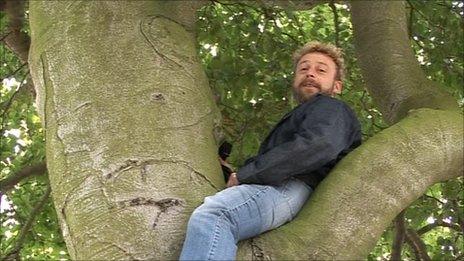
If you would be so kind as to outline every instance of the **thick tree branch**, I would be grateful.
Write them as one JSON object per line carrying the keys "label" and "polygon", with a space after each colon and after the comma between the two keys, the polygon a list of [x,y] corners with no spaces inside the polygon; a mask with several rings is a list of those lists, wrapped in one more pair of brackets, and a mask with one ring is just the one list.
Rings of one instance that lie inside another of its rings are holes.
{"label": "thick tree branch", "polygon": [[[370,93],[374,100],[378,105],[387,123],[392,124],[406,116],[409,110],[420,108],[445,109],[458,110],[456,100],[437,84],[427,79],[412,51],[408,34],[404,2],[396,1],[352,1],[352,19],[354,31],[355,44],[359,62]],[[383,15],[379,15],[378,10],[382,10]]]}
{"label": "thick tree branch", "polygon": [[[420,109],[410,113],[408,117],[396,124],[380,132],[344,158],[319,185],[295,220],[281,228],[254,239],[258,243],[264,248],[272,259],[294,259],[333,260],[344,259],[357,260],[365,258],[385,229],[398,214],[422,195],[432,184],[461,176],[464,166],[462,157],[464,138],[462,134],[464,125],[462,116],[459,112],[425,109]],[[285,250],[282,249],[281,242],[293,242],[285,246]]]}
{"label": "thick tree branch", "polygon": [[389,260],[401,260],[401,256],[402,246],[404,241],[405,235],[405,230],[404,213],[404,209],[395,219],[394,224],[395,222],[395,233],[396,231],[394,242],[393,240],[391,259]]}
{"label": "thick tree branch", "polygon": [[24,21],[25,17],[24,12],[24,1],[5,1],[5,10],[8,20],[8,30],[10,33],[5,37],[4,41],[7,47],[14,53],[15,53],[22,63],[27,63],[30,43],[30,38],[25,32],[21,31]]}
{"label": "thick tree branch", "polygon": [[410,246],[412,248],[417,260],[422,261],[431,261],[431,259],[428,255],[426,247],[424,243],[420,238],[418,234],[412,229],[407,229],[406,232],[406,241]]}
{"label": "thick tree branch", "polygon": [[33,225],[35,220],[38,215],[42,210],[49,197],[51,192],[51,188],[48,184],[44,195],[42,197],[36,204],[30,214],[28,219],[24,225],[19,233],[19,236],[17,240],[13,249],[0,260],[19,260],[19,253],[25,241],[26,237]]}
{"label": "thick tree branch", "polygon": [[29,166],[28,166],[17,172],[0,181],[0,192],[1,190],[3,194],[4,193],[8,191],[21,181],[29,177],[43,175],[47,170],[45,162],[40,163],[35,165]]}

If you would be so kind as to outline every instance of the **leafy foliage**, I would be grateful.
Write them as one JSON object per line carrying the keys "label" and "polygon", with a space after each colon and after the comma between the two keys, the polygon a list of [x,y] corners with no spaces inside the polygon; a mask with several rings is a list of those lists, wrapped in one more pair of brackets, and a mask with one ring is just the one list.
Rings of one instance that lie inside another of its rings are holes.
{"label": "leafy foliage", "polygon": [[[344,57],[348,69],[341,98],[354,108],[361,122],[365,140],[386,127],[381,114],[366,91],[360,70],[357,65],[353,43],[349,9],[348,5],[335,4],[338,19],[335,23],[334,11],[329,4],[317,6],[308,11],[292,12],[278,8],[264,8],[257,5],[225,3],[207,7],[200,11],[198,25],[199,52],[209,78],[211,87],[217,96],[218,104],[224,117],[224,125],[227,138],[235,145],[230,161],[237,166],[258,150],[259,144],[277,121],[296,104],[292,100],[290,89],[292,76],[292,66],[291,55],[296,48],[312,40],[336,43],[344,50]],[[437,82],[456,97],[457,101],[462,103],[463,57],[462,38],[462,30],[453,30],[449,25],[462,25],[463,15],[458,2],[442,2],[433,4],[415,1],[409,2],[410,24],[411,44],[419,61],[429,78]],[[462,193],[456,188],[462,188],[462,178],[435,185],[406,211],[406,224],[409,229],[419,230],[430,223],[433,216],[436,222],[443,220],[455,224],[462,221],[462,205],[458,205]],[[434,229],[421,235],[431,259],[450,260],[463,254],[462,232],[437,225]],[[395,232],[392,225],[385,232],[367,259],[373,260],[389,259]],[[437,194],[437,199],[449,203],[441,204],[427,196],[435,191],[450,191],[445,195]],[[406,259],[415,259],[413,250],[405,246],[401,255]],[[426,47],[422,48],[413,36],[421,36],[423,43]],[[437,16],[436,12],[441,12],[443,16]],[[446,17],[444,21],[440,21],[439,17]]]}
{"label": "leafy foliage", "polygon": [[[277,8],[265,8],[248,4],[221,4],[208,6],[199,12],[198,29],[199,51],[213,90],[218,97],[218,104],[223,114],[225,131],[235,146],[231,161],[237,164],[256,152],[260,142],[282,115],[296,105],[293,100],[290,88],[293,75],[292,52],[309,41],[314,40],[329,42],[335,42],[334,21],[332,10],[326,5],[319,5],[308,11],[296,13]],[[338,5],[341,18],[337,21],[340,46],[345,50],[345,60],[349,71],[341,97],[355,109],[364,127],[365,139],[386,127],[381,118],[381,114],[375,109],[370,98],[364,90],[364,84],[356,60],[352,43],[352,28],[350,23],[348,5]]]}
{"label": "leafy foliage", "polygon": [[[235,146],[230,160],[234,166],[240,166],[246,158],[257,152],[260,143],[280,117],[296,105],[291,96],[292,66],[291,55],[294,50],[311,40],[336,43],[344,50],[347,72],[343,93],[339,96],[354,109],[361,122],[365,140],[386,127],[381,114],[366,91],[360,70],[357,64],[348,4],[318,5],[307,11],[294,12],[277,7],[259,5],[250,1],[241,3],[218,3],[206,6],[198,12],[197,32],[199,53],[223,117],[223,124],[226,137]],[[464,102],[463,87],[464,50],[462,40],[464,31],[456,29],[463,27],[463,3],[451,1],[407,1],[407,11],[410,20],[409,29],[412,47],[427,76],[451,93],[462,106]],[[44,132],[34,106],[33,98],[24,88],[28,73],[27,66],[22,64],[2,43],[0,49],[0,76],[3,81],[0,90],[1,126],[0,139],[0,180],[12,175],[26,166],[45,160]],[[406,227],[417,231],[427,248],[427,252],[432,259],[445,260],[456,259],[464,254],[463,230],[464,225],[463,202],[463,179],[459,178],[433,186],[405,212]],[[23,180],[11,190],[2,192],[2,204],[0,214],[0,258],[10,252],[18,241],[21,228],[30,217],[31,211],[45,192],[48,183],[46,175]],[[35,221],[22,246],[20,256],[27,259],[68,259],[53,205],[49,199]],[[368,260],[380,260],[389,259],[395,231],[392,226],[386,230],[369,256]],[[402,252],[403,259],[415,259],[414,251],[406,244]],[[0,13],[1,37],[7,33],[5,13]]]}

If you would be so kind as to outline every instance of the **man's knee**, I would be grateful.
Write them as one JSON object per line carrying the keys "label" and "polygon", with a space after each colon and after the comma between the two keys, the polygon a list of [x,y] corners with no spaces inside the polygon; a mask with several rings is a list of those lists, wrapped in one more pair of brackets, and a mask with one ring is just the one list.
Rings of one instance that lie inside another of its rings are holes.
{"label": "man's knee", "polygon": [[217,216],[223,214],[226,210],[227,212],[227,204],[226,204],[215,195],[214,196],[210,196],[205,198],[204,203],[197,207],[192,214],[192,218],[194,216],[202,217],[207,216]]}
{"label": "man's knee", "polygon": [[206,225],[213,220],[217,220],[219,218],[223,219],[226,221],[232,222],[230,214],[230,206],[219,197],[217,195],[205,197],[204,203],[195,209],[192,214],[189,220],[189,226],[194,226],[196,225],[201,226]]}

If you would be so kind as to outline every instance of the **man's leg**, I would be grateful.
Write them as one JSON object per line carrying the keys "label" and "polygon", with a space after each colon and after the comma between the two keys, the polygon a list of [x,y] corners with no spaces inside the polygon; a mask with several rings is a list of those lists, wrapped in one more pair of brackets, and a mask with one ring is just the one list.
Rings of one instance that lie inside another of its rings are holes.
{"label": "man's leg", "polygon": [[231,260],[235,259],[238,241],[255,236],[284,224],[294,218],[312,191],[304,182],[296,179],[291,179],[280,186],[251,185],[247,184],[232,187],[219,192],[213,196],[206,197],[204,203],[193,212],[188,224],[187,233],[180,260]]}

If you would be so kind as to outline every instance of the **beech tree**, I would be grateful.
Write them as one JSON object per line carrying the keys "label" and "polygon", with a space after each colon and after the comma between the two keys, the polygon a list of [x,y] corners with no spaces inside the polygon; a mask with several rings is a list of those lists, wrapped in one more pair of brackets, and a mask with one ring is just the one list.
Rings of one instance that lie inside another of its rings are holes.
{"label": "beech tree", "polygon": [[[291,71],[289,60],[292,49],[267,62],[275,74],[251,73],[241,68],[233,89],[227,89],[225,79],[239,69],[202,68],[205,60],[214,68],[214,63],[228,63],[230,57],[217,55],[217,44],[198,42],[198,34],[211,33],[219,29],[213,25],[203,25],[213,31],[200,32],[198,26],[210,20],[197,12],[211,7],[212,3],[204,1],[31,1],[29,6],[31,41],[18,41],[23,34],[8,34],[4,40],[23,63],[27,61],[37,98],[37,106],[46,141],[46,166],[51,189],[45,191],[45,198],[51,193],[67,250],[71,259],[176,259],[179,255],[189,215],[206,197],[225,187],[217,157],[217,148],[224,136],[236,138],[240,150],[232,161],[237,164],[255,149],[261,136],[248,136],[229,129],[235,107],[225,110],[227,97],[236,95],[253,99],[243,110],[253,111],[263,123],[255,127],[269,129],[279,116],[272,107],[277,107],[280,112],[291,108],[292,102],[287,97]],[[385,229],[395,220],[395,238],[390,259],[400,259],[403,242],[408,242],[417,259],[430,259],[416,231],[407,229],[404,223],[404,210],[436,183],[457,178],[463,174],[463,118],[455,98],[446,87],[427,78],[411,48],[411,14],[407,17],[406,6],[412,11],[415,3],[368,1],[354,1],[343,9],[350,12],[357,60],[348,60],[348,65],[359,64],[368,94],[376,106],[374,112],[379,118],[372,121],[373,133],[366,134],[366,142],[342,160],[320,185],[295,220],[280,228],[240,243],[238,259],[362,259],[368,256]],[[289,44],[295,48],[306,41],[304,32],[293,12],[315,8],[326,3],[274,1],[261,2],[218,3],[240,23],[240,13],[227,8],[247,8],[265,19],[266,23],[257,25],[258,31],[264,34],[268,22],[274,23],[272,30],[280,30],[278,15],[285,15],[296,23],[297,37],[282,29],[283,43],[267,38],[256,49],[277,49],[279,44]],[[334,41],[338,46],[343,40],[343,22],[339,20],[337,6],[331,1],[327,6],[333,11]],[[2,179],[2,191],[9,189],[23,176],[11,174],[10,181]],[[21,6],[6,2],[5,9],[11,18],[22,11]],[[355,81],[348,79],[348,85],[342,99],[363,91],[356,90]],[[280,85],[281,89],[272,91],[272,99],[262,103],[258,97],[269,94],[268,84]],[[22,174],[45,172],[45,163],[39,163],[34,171],[22,170]],[[461,243],[464,221],[448,222],[459,230]],[[11,248],[6,257],[14,257],[20,251],[20,246]],[[236,52],[241,52],[240,38],[235,36]],[[245,60],[254,60],[253,50]],[[197,52],[201,45],[208,54]],[[251,78],[263,79],[255,83]],[[313,24],[311,30],[320,30]]]}

